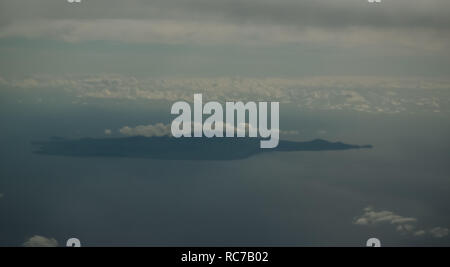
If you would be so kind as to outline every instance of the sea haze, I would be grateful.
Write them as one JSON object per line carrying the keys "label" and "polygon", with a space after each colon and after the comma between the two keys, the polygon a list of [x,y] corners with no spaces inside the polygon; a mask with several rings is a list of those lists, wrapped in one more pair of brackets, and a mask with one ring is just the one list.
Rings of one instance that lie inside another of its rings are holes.
{"label": "sea haze", "polygon": [[[2,96],[0,123],[5,126],[0,134],[0,188],[3,196],[0,200],[0,245],[22,244],[26,238],[37,235],[54,238],[62,245],[68,237],[77,237],[86,245],[274,245],[363,245],[368,237],[377,236],[386,245],[450,245],[448,235],[438,239],[430,235],[417,236],[399,231],[397,225],[385,224],[362,225],[354,223],[369,206],[378,211],[389,211],[402,216],[416,218],[415,228],[426,230],[450,225],[449,206],[450,185],[448,160],[450,155],[448,118],[444,115],[428,113],[414,114],[378,114],[347,112],[308,111],[289,104],[281,105],[281,128],[298,132],[282,138],[297,142],[308,141],[318,138],[332,142],[374,145],[371,149],[324,151],[303,151],[260,153],[242,159],[205,161],[118,157],[65,157],[58,153],[36,154],[35,140],[45,141],[55,135],[75,141],[90,138],[97,140],[121,140],[134,137],[125,137],[118,132],[121,127],[170,122],[170,103],[146,101],[85,99],[85,104],[73,104],[71,98],[60,97],[50,105],[40,92],[41,101],[33,94],[20,95],[9,93]],[[111,129],[112,135],[105,136],[104,129]]]}

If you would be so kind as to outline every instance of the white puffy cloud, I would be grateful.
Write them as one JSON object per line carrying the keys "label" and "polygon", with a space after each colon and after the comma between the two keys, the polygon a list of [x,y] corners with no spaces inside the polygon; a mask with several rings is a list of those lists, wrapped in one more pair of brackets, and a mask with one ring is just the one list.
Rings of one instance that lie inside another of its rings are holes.
{"label": "white puffy cloud", "polygon": [[419,231],[415,231],[413,234],[413,235],[418,237],[426,235],[426,231],[424,230],[417,230]]}
{"label": "white puffy cloud", "polygon": [[138,79],[133,77],[117,75],[90,75],[88,76],[65,76],[61,77],[43,76],[36,76],[19,80],[2,80],[7,85],[13,88],[26,90],[38,88],[57,90],[63,90],[80,98],[127,99],[131,100],[140,99],[172,102],[181,100],[192,102],[194,93],[202,93],[205,100],[232,101],[275,101],[294,104],[301,108],[319,110],[346,110],[373,113],[428,112],[450,112],[450,79],[414,77],[401,78],[383,77],[353,76],[332,76],[306,77],[294,79],[284,78],[239,78],[233,77],[211,78],[180,78],[152,79]]}
{"label": "white puffy cloud", "polygon": [[394,225],[396,231],[402,234],[408,234],[413,236],[418,237],[429,235],[436,238],[443,238],[449,234],[449,229],[441,227],[436,227],[429,230],[417,229],[416,225],[418,220],[412,217],[405,217],[397,214],[391,211],[375,211],[372,207],[368,207],[363,210],[364,211],[363,215],[359,216],[354,220],[354,224],[363,226],[385,224],[389,224]]}
{"label": "white puffy cloud", "polygon": [[[143,136],[147,137],[162,136],[171,136],[171,124],[156,123],[156,124],[145,125],[141,125],[134,127],[125,126],[118,130],[120,133],[127,136]],[[250,128],[253,128],[256,132],[259,128],[255,128],[249,124],[245,123],[240,127],[236,127],[225,122],[216,122],[216,127],[222,128],[225,132],[230,129],[235,132],[248,133]],[[299,134],[299,132],[295,130],[278,130],[280,135],[290,136]],[[191,128],[193,133],[195,133],[197,123],[192,122]],[[199,128],[203,129],[203,125],[199,125]],[[276,129],[272,129],[272,131],[277,131]]]}
{"label": "white puffy cloud", "polygon": [[[415,230],[415,226],[410,224],[401,224],[397,226],[396,230],[399,232],[404,234],[411,233]],[[414,233],[415,237],[416,236],[418,235]]]}
{"label": "white puffy cloud", "polygon": [[147,137],[162,136],[170,136],[171,134],[171,130],[170,125],[165,125],[162,123],[157,123],[153,125],[140,125],[133,128],[128,126],[126,126],[120,129],[119,132],[124,135],[129,136],[143,136]]}
{"label": "white puffy cloud", "polygon": [[290,136],[299,135],[300,133],[299,131],[295,130],[280,130],[280,135]]}
{"label": "white puffy cloud", "polygon": [[364,214],[355,220],[355,224],[362,225],[367,225],[385,223],[395,224],[401,226],[408,223],[413,223],[417,221],[415,218],[408,217],[404,217],[396,214],[390,211],[375,211],[372,207],[368,207],[364,209]]}
{"label": "white puffy cloud", "polygon": [[447,228],[439,227],[435,227],[429,231],[432,236],[437,238],[441,238],[447,236],[449,233],[449,229]]}
{"label": "white puffy cloud", "polygon": [[58,242],[53,238],[47,238],[42,236],[36,235],[30,238],[25,242],[23,244],[24,247],[56,247],[58,246]]}

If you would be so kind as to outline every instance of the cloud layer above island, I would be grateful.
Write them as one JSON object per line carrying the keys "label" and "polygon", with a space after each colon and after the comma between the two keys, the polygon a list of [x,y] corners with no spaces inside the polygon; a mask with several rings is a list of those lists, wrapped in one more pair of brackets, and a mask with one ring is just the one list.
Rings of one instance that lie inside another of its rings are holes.
{"label": "cloud layer above island", "polygon": [[172,102],[179,101],[193,102],[193,94],[202,93],[206,101],[275,101],[285,104],[292,104],[302,108],[317,110],[345,110],[372,113],[389,113],[412,112],[450,112],[450,80],[433,78],[413,77],[394,78],[390,77],[350,76],[324,76],[295,78],[243,78],[237,77],[207,78],[189,78],[139,79],[131,76],[117,75],[100,75],[62,76],[37,75],[22,79],[8,79],[0,77],[0,85],[5,88],[35,93],[41,90],[57,90],[73,95],[75,104],[89,98],[104,99],[151,100]]}

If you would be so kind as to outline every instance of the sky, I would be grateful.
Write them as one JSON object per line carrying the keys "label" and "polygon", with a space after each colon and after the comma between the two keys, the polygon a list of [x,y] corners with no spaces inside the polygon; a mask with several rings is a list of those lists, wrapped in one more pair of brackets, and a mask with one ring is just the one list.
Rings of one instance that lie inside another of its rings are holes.
{"label": "sky", "polygon": [[[360,0],[83,0],[79,3],[69,3],[65,0],[0,0],[0,145],[5,148],[0,151],[0,246],[64,246],[68,237],[79,237],[85,245],[362,245],[370,237],[379,237],[386,245],[449,245],[450,150],[448,118],[450,111],[450,2],[446,0],[382,0],[381,4]],[[85,138],[99,139],[166,136],[171,122],[170,107],[176,101],[192,102],[195,93],[202,93],[205,101],[280,101],[280,130],[282,140],[309,141],[317,138],[359,145],[373,144],[373,149],[342,151],[270,153],[233,161],[188,161],[100,157],[84,158],[35,154],[33,142],[59,137],[77,140]]]}
{"label": "sky", "polygon": [[21,76],[39,73],[50,74],[67,74],[118,73],[143,77],[178,76],[200,77],[211,76],[291,77],[327,75],[430,76],[447,77],[449,68],[449,37],[448,1],[442,0],[423,1],[417,0],[384,1],[379,5],[360,0],[278,1],[256,1],[252,0],[214,1],[191,0],[183,1],[113,1],[94,0],[70,4],[65,1],[11,1],[3,0],[0,4],[1,71],[3,76]]}

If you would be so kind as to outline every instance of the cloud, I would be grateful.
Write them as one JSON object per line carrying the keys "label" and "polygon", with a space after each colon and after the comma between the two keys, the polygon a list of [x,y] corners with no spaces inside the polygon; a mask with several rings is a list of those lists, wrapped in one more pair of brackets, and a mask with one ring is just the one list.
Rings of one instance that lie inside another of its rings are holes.
{"label": "cloud", "polygon": [[358,218],[356,219],[355,224],[360,225],[367,225],[385,223],[396,224],[400,226],[402,226],[402,224],[409,223],[414,223],[417,221],[415,218],[407,217],[403,217],[396,214],[390,211],[378,211],[380,212],[374,211],[372,207],[368,207],[364,209],[364,214]]}
{"label": "cloud", "polygon": [[[120,133],[127,136],[143,136],[147,137],[162,136],[171,136],[171,124],[156,123],[156,124],[145,125],[141,125],[134,127],[125,126],[118,130]],[[253,128],[249,123],[244,123],[243,127],[236,127],[225,122],[217,122],[217,127],[222,127],[225,132],[230,129],[234,131],[235,133],[239,132],[243,132],[248,133],[250,128],[252,128],[256,131],[258,131],[258,128]],[[289,136],[297,135],[300,133],[295,130],[278,130],[280,135],[284,135]],[[193,121],[191,127],[193,134],[197,124]],[[198,126],[203,129],[203,124]],[[272,131],[276,131],[274,128]]]}
{"label": "cloud", "polygon": [[422,230],[419,230],[415,232],[414,233],[413,235],[418,237],[426,235],[426,231]]}
{"label": "cloud", "polygon": [[212,21],[219,21],[223,23],[232,23],[240,25],[251,23],[264,25],[268,24],[283,25],[328,27],[335,28],[353,25],[362,25],[376,27],[427,27],[446,28],[450,26],[450,20],[447,15],[450,4],[445,0],[427,0],[426,3],[420,0],[405,0],[387,1],[375,7],[365,1],[343,0],[338,1],[328,0],[304,0],[300,1],[290,0],[223,0],[219,1],[203,0],[155,0],[151,1],[133,0],[124,1],[118,0],[99,0],[82,3],[75,8],[64,1],[56,3],[52,0],[41,0],[37,3],[12,0],[2,0],[0,14],[2,19],[0,25],[4,25],[16,20],[29,20],[39,18],[52,19],[56,20],[66,18],[77,20],[102,19],[122,19],[129,18],[144,19],[153,18],[160,19],[164,18],[182,20],[192,20],[205,22]]}
{"label": "cloud", "polygon": [[288,0],[230,0],[216,1],[206,0],[140,1],[100,0],[81,3],[75,8],[64,1],[60,3],[50,0],[41,0],[37,3],[12,0],[2,0],[0,11],[0,38],[16,37],[37,38],[49,38],[71,42],[79,42],[96,40],[117,41],[129,43],[153,43],[178,44],[182,43],[211,44],[259,44],[324,43],[343,46],[392,44],[424,50],[443,49],[448,47],[450,24],[448,13],[450,6],[447,0],[428,0],[426,4],[419,0],[407,0],[387,1],[375,7],[364,1],[340,0],[317,1],[311,0],[296,1]]}
{"label": "cloud", "polygon": [[425,29],[404,29],[400,30],[357,26],[351,26],[344,28],[321,28],[304,26],[300,27],[277,25],[271,25],[247,24],[241,25],[211,21],[207,23],[190,21],[166,20],[104,19],[78,20],[60,19],[62,20],[38,20],[14,22],[0,29],[0,38],[18,37],[31,39],[40,38],[47,38],[72,43],[91,41],[117,41],[125,43],[144,44],[166,44],[237,45],[257,45],[310,44],[331,44],[336,47],[351,48],[360,46],[371,47],[382,44],[386,46],[394,46],[416,50],[433,51],[443,50],[449,48],[449,40]]}
{"label": "cloud", "polygon": [[441,238],[447,236],[449,234],[449,230],[448,228],[436,227],[429,231],[432,236],[436,238]]}
{"label": "cloud", "polygon": [[23,244],[24,247],[56,247],[58,246],[58,242],[55,239],[51,238],[47,238],[42,236],[36,235],[30,238],[25,242]]}
{"label": "cloud", "polygon": [[291,136],[295,135],[299,135],[300,133],[299,131],[295,130],[280,130],[280,135]]}
{"label": "cloud", "polygon": [[3,198],[4,196],[4,194],[2,193],[0,193],[0,198]]}
{"label": "cloud", "polygon": [[157,123],[153,125],[140,125],[133,128],[128,126],[126,126],[120,129],[119,132],[124,135],[129,136],[143,136],[147,137],[162,136],[170,136],[171,134],[171,130],[170,125],[165,125],[162,123]]}
{"label": "cloud", "polygon": [[105,135],[111,135],[112,133],[113,132],[109,129],[105,129],[104,132]]}
{"label": "cloud", "polygon": [[418,220],[412,217],[407,217],[401,216],[391,211],[375,211],[372,207],[368,207],[363,210],[364,211],[363,215],[359,216],[354,220],[354,224],[359,225],[365,226],[372,225],[389,224],[394,225],[396,231],[402,234],[406,234],[418,237],[429,235],[436,238],[443,238],[449,234],[449,229],[441,227],[436,227],[429,230],[417,229],[416,225]]}
{"label": "cloud", "polygon": [[396,78],[380,76],[315,76],[299,78],[249,78],[229,77],[207,78],[180,78],[170,77],[163,79],[146,78],[138,79],[134,77],[119,75],[108,75],[55,76],[37,75],[21,79],[3,80],[6,87],[27,91],[31,89],[56,90],[62,90],[78,98],[124,99],[133,100],[140,99],[147,100],[178,101],[182,100],[192,102],[194,93],[202,93],[205,101],[217,100],[222,101],[275,101],[294,104],[301,108],[317,110],[347,110],[371,113],[434,112],[450,112],[449,92],[450,86],[450,80],[446,78],[400,77]]}

